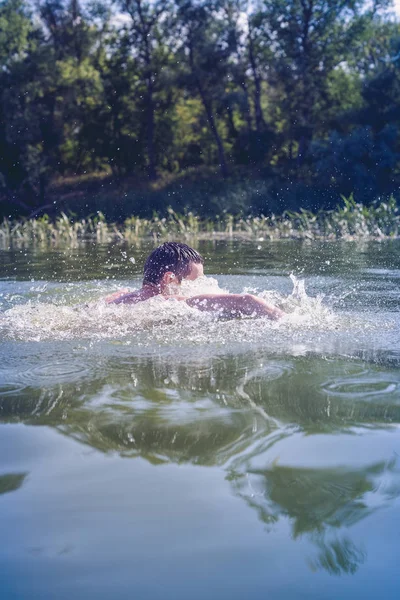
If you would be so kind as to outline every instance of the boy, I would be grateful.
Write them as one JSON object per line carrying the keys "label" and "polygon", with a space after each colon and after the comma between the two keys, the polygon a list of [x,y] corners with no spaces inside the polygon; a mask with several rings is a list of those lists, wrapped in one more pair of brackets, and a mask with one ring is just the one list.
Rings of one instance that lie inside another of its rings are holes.
{"label": "boy", "polygon": [[131,293],[119,292],[106,298],[107,303],[120,304],[135,304],[146,300],[157,295],[161,295],[167,299],[171,298],[185,302],[190,306],[203,311],[216,311],[233,317],[242,316],[266,316],[271,319],[280,319],[285,313],[278,308],[268,304],[262,299],[249,294],[204,294],[188,298],[170,293],[171,284],[180,285],[182,279],[189,280],[194,280],[204,275],[203,267],[204,259],[198,252],[186,244],[174,242],[166,242],[154,250],[147,259],[144,266],[144,275],[142,289]]}

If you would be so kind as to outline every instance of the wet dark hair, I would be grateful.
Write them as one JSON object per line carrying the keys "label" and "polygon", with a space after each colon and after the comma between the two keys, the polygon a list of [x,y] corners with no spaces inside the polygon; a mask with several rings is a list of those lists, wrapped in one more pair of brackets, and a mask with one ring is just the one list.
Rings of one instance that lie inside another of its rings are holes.
{"label": "wet dark hair", "polygon": [[189,246],[183,243],[173,242],[166,242],[158,247],[150,254],[145,263],[144,268],[144,275],[143,284],[152,284],[156,285],[160,283],[165,273],[169,271],[175,274],[179,282],[190,273],[191,263],[203,264],[205,259],[195,250]]}

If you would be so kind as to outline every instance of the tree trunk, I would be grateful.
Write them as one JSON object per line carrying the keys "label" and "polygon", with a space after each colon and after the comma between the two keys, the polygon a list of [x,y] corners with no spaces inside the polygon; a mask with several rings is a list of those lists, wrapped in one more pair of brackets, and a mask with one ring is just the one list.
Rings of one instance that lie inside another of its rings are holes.
{"label": "tree trunk", "polygon": [[252,130],[252,119],[249,100],[249,95],[247,85],[245,81],[242,81],[240,85],[241,85],[244,95],[245,100],[243,114],[244,112],[244,118],[246,119],[247,125],[248,134],[250,134]]}
{"label": "tree trunk", "polygon": [[206,112],[208,122],[212,133],[213,133],[217,146],[218,151],[219,163],[221,174],[224,178],[228,176],[228,172],[223,144],[216,125],[211,105],[208,101],[201,86],[200,82],[198,82],[198,87],[202,102]]}
{"label": "tree trunk", "polygon": [[227,110],[227,114],[228,126],[229,133],[232,138],[237,138],[238,136],[238,132],[235,125],[233,115],[233,111],[231,106],[228,106],[226,110]]}
{"label": "tree trunk", "polygon": [[150,181],[155,181],[157,178],[156,164],[154,144],[155,118],[153,78],[151,50],[150,50],[148,38],[146,36],[145,41],[145,59],[146,69],[145,76],[147,92],[147,141],[148,163],[148,173]]}
{"label": "tree trunk", "polygon": [[[154,75],[152,63],[151,31],[157,19],[153,17],[146,16],[146,12],[143,10],[141,0],[135,0],[136,8],[140,23],[136,28],[139,33],[143,44],[145,68],[144,77],[147,90],[147,139],[148,171],[149,179],[153,181],[157,179],[156,161],[154,143],[155,121],[154,86],[153,79]],[[127,11],[131,13],[133,22],[135,21],[134,17],[129,9],[129,2]],[[161,13],[157,14],[159,18]]]}
{"label": "tree trunk", "polygon": [[155,119],[155,110],[153,98],[153,90],[152,73],[150,71],[147,77],[147,101],[148,105],[147,116],[147,139],[148,161],[148,169],[149,179],[153,181],[157,179],[156,161],[155,156],[154,141]]}
{"label": "tree trunk", "polygon": [[193,49],[190,45],[189,50],[190,64],[192,72],[194,76],[201,100],[206,113],[209,126],[217,145],[219,164],[221,174],[224,178],[228,176],[228,170],[222,141],[218,131],[213,112],[211,103],[208,99],[196,70],[193,57]]}
{"label": "tree trunk", "polygon": [[251,32],[249,32],[249,59],[254,81],[254,101],[255,115],[256,129],[257,133],[261,133],[265,126],[261,105],[261,79],[258,73],[257,68],[254,52],[253,40],[251,36]]}
{"label": "tree trunk", "polygon": [[311,47],[309,38],[310,28],[310,24],[314,8],[314,4],[313,0],[301,0],[303,12],[303,23],[301,40],[301,44],[303,51],[303,61],[301,79],[302,77],[302,94],[304,98],[303,105],[303,110],[301,116],[301,132],[299,140],[298,161],[300,165],[304,162],[308,154],[310,144],[312,140],[312,108],[315,103],[313,92],[312,78],[309,77],[309,58]]}

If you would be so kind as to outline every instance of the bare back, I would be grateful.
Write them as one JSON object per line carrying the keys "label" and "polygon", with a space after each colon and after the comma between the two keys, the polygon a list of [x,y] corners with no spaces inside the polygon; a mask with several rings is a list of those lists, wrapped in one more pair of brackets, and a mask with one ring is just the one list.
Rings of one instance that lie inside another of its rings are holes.
{"label": "bare back", "polygon": [[109,304],[136,304],[140,302],[145,301],[159,294],[159,293],[155,288],[151,287],[142,287],[141,289],[133,292],[121,291],[111,295],[106,298],[106,302]]}

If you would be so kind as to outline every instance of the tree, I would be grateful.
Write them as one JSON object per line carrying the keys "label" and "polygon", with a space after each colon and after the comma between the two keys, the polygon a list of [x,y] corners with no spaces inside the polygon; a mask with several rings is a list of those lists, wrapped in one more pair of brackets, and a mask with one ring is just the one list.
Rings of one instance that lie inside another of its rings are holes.
{"label": "tree", "polygon": [[229,59],[234,49],[234,39],[231,29],[226,27],[224,21],[218,13],[218,4],[214,5],[210,2],[194,2],[190,0],[177,0],[177,13],[180,43],[179,56],[184,67],[182,81],[190,94],[197,94],[200,98],[207,118],[207,122],[216,144],[220,170],[223,177],[227,177],[228,171],[223,141],[219,129],[216,116],[216,103],[225,93]]}
{"label": "tree", "polygon": [[5,100],[8,91],[12,85],[14,69],[18,70],[20,65],[24,60],[25,54],[29,50],[30,38],[33,28],[29,13],[21,0],[9,0],[0,4],[0,136],[0,191],[14,189],[25,176],[25,171],[19,160],[20,156],[14,140],[14,133],[10,124],[10,118]]}
{"label": "tree", "polygon": [[160,48],[162,44],[162,25],[169,7],[169,0],[155,0],[151,2],[147,0],[121,0],[121,8],[131,17],[131,39],[133,51],[145,85],[144,109],[146,121],[147,137],[148,172],[150,180],[155,180],[157,176],[155,144],[155,121],[156,105],[155,94],[162,64]]}
{"label": "tree", "polygon": [[369,22],[375,18],[378,9],[388,6],[388,0],[374,1],[372,8],[368,9],[365,0],[263,0],[260,10],[253,16],[253,25],[273,53],[274,59],[268,79],[271,86],[279,91],[279,110],[283,113],[285,121],[284,130],[290,147],[295,144],[297,148],[297,156],[300,161],[306,158],[310,143],[324,118],[322,108],[327,95],[327,89],[329,78],[333,71],[351,58],[352,53]]}
{"label": "tree", "polygon": [[12,180],[13,169],[8,179],[10,188],[22,189],[32,204],[45,204],[47,186],[52,177],[67,170],[79,171],[85,163],[85,140],[81,136],[93,107],[99,100],[101,90],[100,79],[93,65],[90,53],[96,37],[96,30],[88,25],[76,0],[64,4],[58,0],[47,0],[39,5],[40,22],[30,23],[29,43],[19,60],[12,61],[6,74],[7,84],[2,95],[2,108],[7,117],[2,138],[13,148],[14,160],[14,172],[17,168],[17,176]]}
{"label": "tree", "polygon": [[364,201],[370,201],[380,194],[389,195],[399,184],[400,138],[400,27],[398,23],[385,21],[378,17],[369,23],[363,35],[359,39],[350,62],[353,71],[345,76],[359,76],[358,105],[347,106],[343,99],[334,109],[331,122],[332,127],[326,139],[317,140],[310,146],[317,180],[329,182],[337,193],[349,194],[353,193]]}

